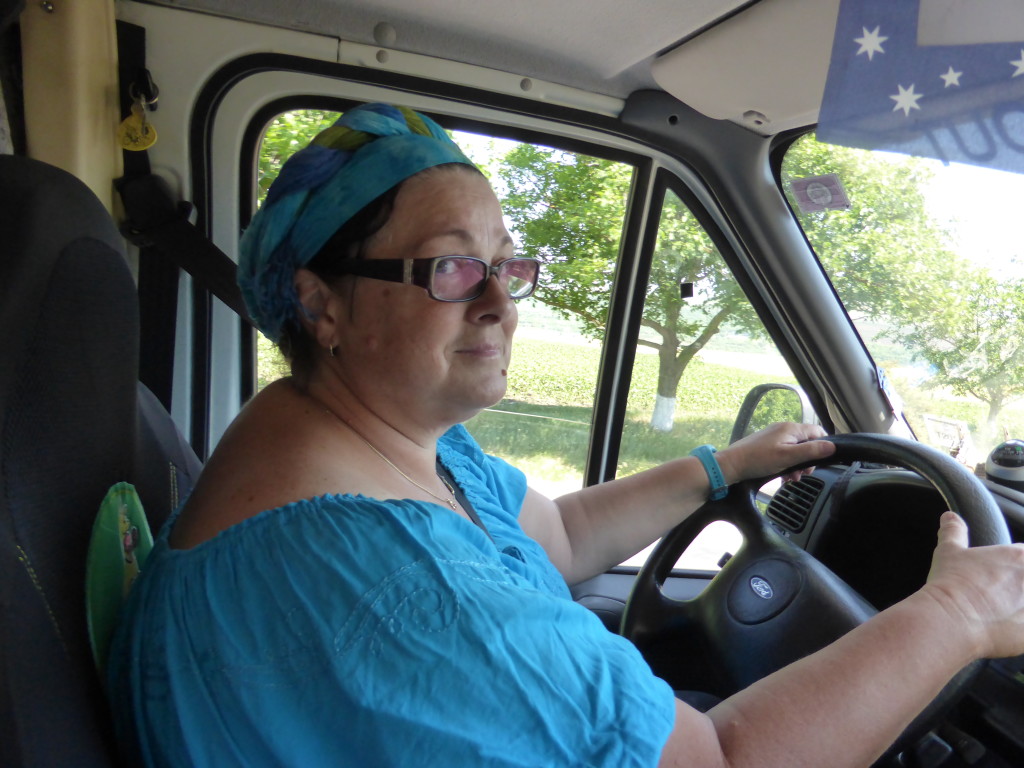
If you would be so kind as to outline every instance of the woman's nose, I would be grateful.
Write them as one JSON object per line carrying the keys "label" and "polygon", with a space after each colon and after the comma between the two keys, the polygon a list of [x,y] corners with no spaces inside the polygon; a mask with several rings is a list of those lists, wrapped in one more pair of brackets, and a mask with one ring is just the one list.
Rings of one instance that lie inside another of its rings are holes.
{"label": "woman's nose", "polygon": [[488,276],[484,290],[478,298],[469,303],[472,311],[476,319],[483,320],[493,318],[492,322],[499,322],[515,309],[514,302],[509,295],[507,287],[498,279],[497,275],[492,273]]}

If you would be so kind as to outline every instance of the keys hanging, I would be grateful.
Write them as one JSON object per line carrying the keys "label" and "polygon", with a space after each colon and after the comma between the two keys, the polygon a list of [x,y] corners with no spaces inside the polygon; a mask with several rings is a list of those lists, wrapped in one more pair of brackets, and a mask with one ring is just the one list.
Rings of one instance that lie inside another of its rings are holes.
{"label": "keys hanging", "polygon": [[122,149],[130,151],[144,151],[154,145],[157,140],[157,133],[154,125],[148,121],[146,113],[146,104],[141,96],[136,96],[131,106],[131,113],[121,123],[118,128],[118,142]]}

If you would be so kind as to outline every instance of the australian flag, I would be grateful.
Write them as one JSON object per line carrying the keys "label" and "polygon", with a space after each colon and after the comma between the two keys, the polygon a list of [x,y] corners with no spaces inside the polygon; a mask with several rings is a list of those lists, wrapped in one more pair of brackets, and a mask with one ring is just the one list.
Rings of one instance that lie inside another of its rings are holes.
{"label": "australian flag", "polygon": [[1024,0],[841,0],[817,135],[820,141],[855,147],[885,150],[1024,173]]}

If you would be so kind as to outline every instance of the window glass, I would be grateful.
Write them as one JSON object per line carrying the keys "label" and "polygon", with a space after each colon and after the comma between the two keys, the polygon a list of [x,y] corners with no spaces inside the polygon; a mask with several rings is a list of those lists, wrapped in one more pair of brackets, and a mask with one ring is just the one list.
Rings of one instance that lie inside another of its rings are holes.
{"label": "window glass", "polygon": [[[827,145],[808,135],[795,142],[784,158],[781,181],[799,220],[874,359],[902,400],[904,416],[918,439],[942,449],[981,474],[989,451],[1007,438],[1024,438],[1024,252],[1020,207],[1024,194],[1023,175],[892,154]],[[818,206],[805,190],[813,184]]]}

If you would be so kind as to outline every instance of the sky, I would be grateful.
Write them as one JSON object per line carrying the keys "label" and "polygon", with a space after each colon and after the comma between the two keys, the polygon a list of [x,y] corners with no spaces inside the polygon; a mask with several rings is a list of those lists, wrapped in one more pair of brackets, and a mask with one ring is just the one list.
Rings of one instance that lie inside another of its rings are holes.
{"label": "sky", "polygon": [[952,220],[959,239],[959,250],[965,256],[1008,276],[1024,277],[1024,174],[990,170],[975,166],[953,163],[946,167],[936,161],[932,164],[936,174],[933,186],[926,193],[927,201],[933,215],[940,220]]}

